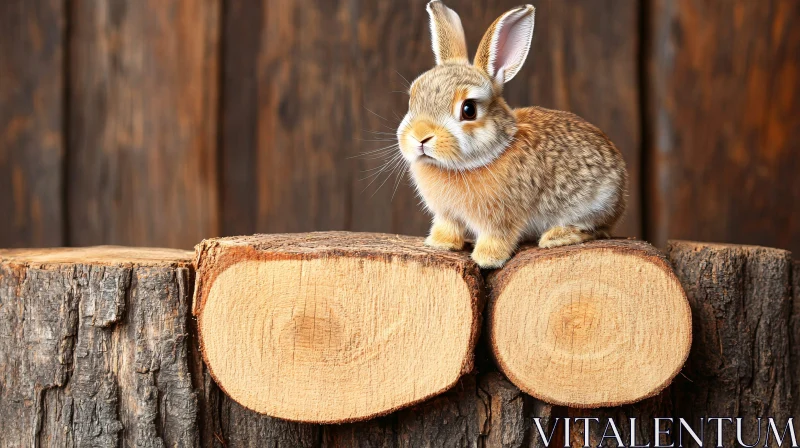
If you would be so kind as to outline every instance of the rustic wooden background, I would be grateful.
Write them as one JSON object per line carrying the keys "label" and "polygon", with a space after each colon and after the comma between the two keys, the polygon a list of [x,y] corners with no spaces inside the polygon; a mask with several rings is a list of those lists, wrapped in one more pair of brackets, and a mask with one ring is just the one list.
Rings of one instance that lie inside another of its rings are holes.
{"label": "rustic wooden background", "polygon": [[[205,237],[234,234],[339,229],[424,234],[428,221],[406,181],[401,182],[395,194],[393,177],[379,190],[361,179],[382,160],[351,157],[387,144],[377,132],[390,132],[405,108],[404,83],[432,65],[424,1],[296,0],[5,0],[0,3],[0,247],[111,244],[190,247]],[[644,237],[662,245],[667,237],[760,244],[800,251],[800,2],[793,0],[545,0],[537,2],[537,23],[528,63],[506,90],[511,106],[539,105],[573,111],[604,129],[625,155],[631,176],[630,209],[617,234]],[[449,4],[461,14],[472,51],[491,20],[521,0],[450,0]]]}

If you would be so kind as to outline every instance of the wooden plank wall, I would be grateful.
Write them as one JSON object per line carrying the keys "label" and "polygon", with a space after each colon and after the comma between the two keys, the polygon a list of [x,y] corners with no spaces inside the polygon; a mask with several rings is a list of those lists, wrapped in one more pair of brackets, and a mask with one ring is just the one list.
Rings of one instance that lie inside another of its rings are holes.
{"label": "wooden plank wall", "polygon": [[191,247],[204,237],[218,233],[216,155],[218,80],[219,3],[215,0],[72,0],[70,13],[67,184],[68,241],[74,245],[118,244]]}
{"label": "wooden plank wall", "polygon": [[646,112],[651,129],[645,153],[648,157],[647,235],[658,243],[674,238],[757,244],[800,251],[800,2],[787,0],[720,2],[692,0],[655,0],[650,10],[647,27],[652,33],[648,46]]}
{"label": "wooden plank wall", "polygon": [[[391,144],[392,133],[406,107],[405,83],[433,65],[426,11],[415,2],[322,2],[315,0],[290,2],[256,2],[239,0],[231,3],[227,18],[224,56],[222,152],[223,232],[229,234],[315,230],[325,228],[424,234],[430,219],[422,212],[408,180],[373,176],[385,160],[378,157],[354,158],[360,154]],[[539,21],[528,67],[510,84],[506,95],[513,107],[534,104],[572,110],[603,128],[624,151],[631,171],[632,185],[638,186],[640,131],[638,103],[637,42],[637,8],[634,0],[623,0],[605,6],[585,1],[571,7],[557,2],[537,2]],[[470,47],[474,51],[484,31],[500,13],[518,4],[513,0],[488,3],[462,0],[448,3],[461,14]],[[619,232],[640,236],[639,188],[633,187],[629,213]],[[614,78],[596,77],[593,73],[612,73]],[[616,20],[593,21],[597,16]]]}
{"label": "wooden plank wall", "polygon": [[[342,229],[424,234],[429,222],[406,178],[369,181],[384,160],[357,155],[390,144],[394,127],[406,109],[405,82],[433,65],[423,1],[219,0],[8,0],[0,8],[0,247],[107,244],[190,247],[202,238],[224,234]],[[797,73],[800,42],[800,7],[792,0],[709,2],[697,0],[538,0],[533,46],[524,70],[509,84],[506,95],[511,106],[539,105],[573,111],[604,129],[625,155],[631,178],[628,214],[616,233],[649,238],[661,245],[667,237],[764,244],[800,251],[800,159],[797,155],[800,130]],[[461,14],[472,52],[488,24],[519,1],[452,0],[447,3]]]}
{"label": "wooden plank wall", "polygon": [[64,244],[63,171],[64,149],[64,88],[65,8],[62,0],[31,1],[27,0],[0,1],[0,247],[40,246],[56,246]]}

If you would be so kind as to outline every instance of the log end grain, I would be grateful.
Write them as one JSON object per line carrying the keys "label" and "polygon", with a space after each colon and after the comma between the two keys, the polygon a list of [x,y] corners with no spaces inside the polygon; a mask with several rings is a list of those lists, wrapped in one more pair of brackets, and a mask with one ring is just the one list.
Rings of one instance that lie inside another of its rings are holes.
{"label": "log end grain", "polygon": [[527,248],[520,251],[505,268],[490,279],[491,287],[488,323],[491,348],[501,370],[522,390],[549,403],[579,408],[594,408],[632,403],[656,395],[667,386],[682,368],[689,353],[692,338],[691,313],[684,291],[665,258],[648,243],[630,240],[605,240],[551,249]]}
{"label": "log end grain", "polygon": [[19,249],[0,249],[0,261],[12,264],[51,265],[78,264],[105,265],[127,264],[148,265],[170,264],[178,262],[185,263],[191,263],[193,252],[184,250],[160,248],[139,248],[119,246],[94,246],[92,247],[65,248]]}
{"label": "log end grain", "polygon": [[257,412],[285,419],[308,422],[343,422],[367,419],[424,400],[453,386],[464,373],[471,372],[482,307],[480,271],[467,254],[437,251],[424,246],[420,238],[375,234],[323,232],[291,235],[265,235],[207,240],[197,246],[195,304],[202,355],[218,385],[237,402]]}

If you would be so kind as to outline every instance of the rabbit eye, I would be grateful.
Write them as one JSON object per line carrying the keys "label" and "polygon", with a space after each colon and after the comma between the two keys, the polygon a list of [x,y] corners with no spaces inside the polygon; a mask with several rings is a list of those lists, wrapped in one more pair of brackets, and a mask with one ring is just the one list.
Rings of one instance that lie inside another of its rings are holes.
{"label": "rabbit eye", "polygon": [[468,121],[474,120],[477,116],[477,106],[474,99],[467,99],[462,103],[461,112],[461,120],[470,120]]}

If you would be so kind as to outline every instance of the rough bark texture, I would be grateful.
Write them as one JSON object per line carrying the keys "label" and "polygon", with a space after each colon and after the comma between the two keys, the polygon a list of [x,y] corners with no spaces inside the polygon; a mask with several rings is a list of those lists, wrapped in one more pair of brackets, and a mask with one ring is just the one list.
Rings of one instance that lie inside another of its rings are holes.
{"label": "rough bark texture", "polygon": [[30,263],[16,257],[8,258],[0,253],[0,409],[0,443],[4,446],[194,446],[197,441],[197,399],[190,380],[187,344],[191,284],[190,254],[170,261],[142,265],[123,261],[103,263]]}
{"label": "rough bark texture", "polygon": [[[673,387],[677,415],[695,422],[706,416],[744,418],[743,442],[754,443],[759,436],[755,423],[757,417],[773,417],[781,426],[792,415],[790,351],[789,327],[792,296],[790,281],[792,262],[789,252],[771,248],[673,241],[668,244],[668,255],[687,294],[693,313],[694,344],[685,371],[685,380],[676,381]],[[727,430],[723,446],[736,446],[736,431]],[[706,431],[705,440],[710,445],[716,438],[716,431]]]}
{"label": "rough bark texture", "polygon": [[791,334],[791,358],[790,360],[791,370],[790,374],[793,379],[793,385],[792,394],[794,401],[793,416],[800,416],[800,260],[795,260],[793,264],[792,281],[792,291],[793,295],[791,324],[790,328]]}
{"label": "rough bark texture", "polygon": [[[613,439],[602,439],[607,417],[615,418],[624,441],[629,443],[628,417],[637,417],[637,445],[652,443],[652,417],[769,416],[781,419],[798,414],[798,399],[792,414],[789,391],[791,378],[799,378],[800,303],[800,262],[792,264],[787,252],[767,248],[671,242],[668,255],[688,295],[694,312],[695,344],[685,372],[662,395],[628,406],[581,411],[549,406],[526,395],[479,358],[479,373],[465,376],[453,389],[424,403],[370,421],[340,425],[313,425],[287,422],[255,414],[228,399],[212,381],[199,356],[188,303],[193,269],[181,256],[169,263],[125,262],[25,262],[0,254],[0,446],[41,446],[376,447],[544,447],[532,417],[542,417],[547,436],[555,424],[551,446],[563,446],[563,417],[593,417],[589,435],[592,446],[613,446]],[[573,424],[569,437],[574,447],[583,445],[583,426]],[[705,443],[714,446],[713,434],[708,434]],[[745,440],[756,440],[746,427]],[[794,289],[794,310],[791,314],[792,284]]]}
{"label": "rough bark texture", "polygon": [[257,414],[241,407],[223,394],[206,375],[206,388],[201,395],[202,410],[207,412],[207,419],[203,421],[201,446],[228,447],[259,447],[263,446],[320,448],[381,447],[433,448],[444,447],[524,447],[537,448],[542,446],[532,422],[532,417],[540,417],[547,432],[552,421],[552,407],[522,393],[499,373],[491,372],[485,374],[467,375],[451,390],[422,404],[379,418],[363,422],[338,425],[317,425],[288,422]]}
{"label": "rough bark texture", "polygon": [[[634,404],[616,407],[593,409],[566,409],[567,417],[574,419],[581,418],[589,418],[589,429],[587,433],[584,420],[575,421],[571,422],[570,435],[570,446],[584,446],[587,439],[589,447],[619,447],[612,428],[607,427],[609,419],[613,421],[625,446],[632,446],[632,439],[637,446],[656,446],[654,435],[654,418],[664,418],[672,416],[672,404],[668,389],[659,395]],[[661,437],[660,442],[661,446],[669,446],[672,440],[668,437]],[[636,418],[633,439],[631,433],[630,418]],[[557,431],[563,431],[563,421],[558,423]],[[550,446],[564,446],[551,444]]]}

